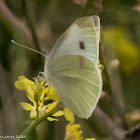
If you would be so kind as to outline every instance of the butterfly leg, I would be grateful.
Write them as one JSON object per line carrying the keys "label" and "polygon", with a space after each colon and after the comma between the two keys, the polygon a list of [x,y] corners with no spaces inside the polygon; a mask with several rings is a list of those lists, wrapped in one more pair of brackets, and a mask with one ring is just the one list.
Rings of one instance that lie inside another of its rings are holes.
{"label": "butterfly leg", "polygon": [[44,76],[44,72],[39,72],[37,77],[40,76]]}
{"label": "butterfly leg", "polygon": [[46,79],[44,75],[44,72],[39,72],[37,78],[41,79],[42,80],[46,81]]}

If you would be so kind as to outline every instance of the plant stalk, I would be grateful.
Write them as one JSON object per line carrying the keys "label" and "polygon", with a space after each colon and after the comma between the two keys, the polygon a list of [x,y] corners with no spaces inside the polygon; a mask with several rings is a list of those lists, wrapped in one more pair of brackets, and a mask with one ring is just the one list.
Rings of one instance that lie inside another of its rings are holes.
{"label": "plant stalk", "polygon": [[[59,106],[58,108],[59,102],[58,105],[53,109],[47,113],[43,116],[34,120],[21,134],[19,135],[26,136],[37,126],[37,125],[43,121],[48,117],[52,116],[57,110],[58,112]],[[22,140],[20,138],[16,140]]]}

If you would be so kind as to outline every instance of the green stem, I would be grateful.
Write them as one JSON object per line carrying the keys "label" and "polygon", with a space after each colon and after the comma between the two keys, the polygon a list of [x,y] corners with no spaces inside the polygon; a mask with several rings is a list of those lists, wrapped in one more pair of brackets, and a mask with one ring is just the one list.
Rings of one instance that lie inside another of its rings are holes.
{"label": "green stem", "polygon": [[37,118],[39,118],[39,110],[38,101],[36,102],[37,106]]}
{"label": "green stem", "polygon": [[[58,112],[59,106],[58,108],[59,102],[58,105],[53,109],[47,113],[43,116],[34,120],[21,134],[19,134],[25,136],[26,135],[27,136],[37,125],[43,121],[48,117],[52,116],[57,110]],[[16,139],[19,140],[21,139]]]}

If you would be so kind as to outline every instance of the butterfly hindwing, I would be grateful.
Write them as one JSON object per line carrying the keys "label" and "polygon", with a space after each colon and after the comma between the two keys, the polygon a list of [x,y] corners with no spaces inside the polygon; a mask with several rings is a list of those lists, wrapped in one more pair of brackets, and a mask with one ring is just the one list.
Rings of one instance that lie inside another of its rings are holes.
{"label": "butterfly hindwing", "polygon": [[101,78],[100,73],[96,67],[91,61],[84,57],[76,55],[65,55],[54,61],[53,65],[51,65],[51,70],[53,70],[49,73],[50,77],[50,81],[51,83],[59,94],[60,97],[65,106],[70,109],[73,113],[82,118],[88,118],[91,114],[97,103],[100,96],[101,90]]}

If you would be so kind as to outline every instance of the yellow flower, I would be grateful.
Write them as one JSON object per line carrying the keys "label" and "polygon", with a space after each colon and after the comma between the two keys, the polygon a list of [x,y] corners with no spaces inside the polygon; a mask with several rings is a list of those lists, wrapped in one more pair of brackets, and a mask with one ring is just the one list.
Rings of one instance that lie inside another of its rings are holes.
{"label": "yellow flower", "polygon": [[81,132],[83,131],[79,130],[80,126],[79,124],[75,124],[71,125],[69,123],[66,127],[66,134],[64,140],[82,140],[83,139],[81,135],[83,133]]}
{"label": "yellow flower", "polygon": [[[15,82],[15,85],[18,90],[25,90],[28,98],[33,104],[34,105],[32,105],[28,103],[22,102],[20,103],[23,109],[27,111],[30,111],[30,117],[31,119],[35,119],[35,118],[43,116],[43,115],[51,110],[56,107],[57,103],[61,100],[60,99],[54,88],[51,86],[52,87],[48,87],[48,83],[45,82],[36,78],[34,78],[35,82],[32,81],[27,79],[27,78],[23,76],[19,76],[18,79],[19,80]],[[68,109],[66,108],[65,107],[63,111],[60,110],[53,114],[52,117],[50,117],[46,118],[50,121],[57,121],[57,119],[53,117],[58,117],[64,115],[65,119],[71,123],[69,124],[73,124],[75,120],[74,117],[73,113]],[[43,103],[47,100],[53,100],[53,102],[46,105]]]}
{"label": "yellow flower", "polygon": [[29,80],[23,76],[19,76],[18,79],[19,80],[15,82],[15,85],[18,90],[25,90],[27,94],[27,96],[28,96],[33,99],[34,94],[34,90],[35,86],[34,88],[34,82],[33,82]]}
{"label": "yellow flower", "polygon": [[65,108],[64,111],[64,115],[66,119],[66,120],[70,122],[70,124],[73,124],[75,121],[74,114],[67,108]]}
{"label": "yellow flower", "polygon": [[84,140],[96,140],[93,138],[87,138]]}
{"label": "yellow flower", "polygon": [[[31,119],[35,119],[44,115],[50,111],[54,108],[55,108],[60,99],[58,95],[53,87],[48,87],[48,83],[45,82],[36,78],[34,78],[35,82],[32,81],[23,76],[19,76],[17,81],[15,83],[16,88],[19,90],[25,90],[28,98],[33,104],[30,104],[25,102],[21,102],[20,104],[23,109],[27,111],[30,111],[30,117]],[[59,110],[52,115],[53,116],[46,118],[50,121],[57,121],[59,120],[53,117],[65,116],[66,120],[70,122],[71,123],[66,126],[66,134],[64,140],[83,140],[82,133],[82,132],[83,131],[79,130],[80,126],[79,124],[74,124],[75,121],[74,114],[67,108],[65,106],[63,111]],[[43,103],[47,100],[53,100],[53,102],[46,104]],[[96,140],[93,138],[88,138],[84,140]]]}
{"label": "yellow flower", "polygon": [[[23,109],[27,111],[30,111],[30,117],[31,119],[35,119],[37,116],[39,117],[43,116],[46,112],[48,112],[53,109],[56,105],[58,103],[59,99],[58,95],[54,97],[54,94],[55,96],[54,90],[52,86],[50,89],[47,87],[45,87],[49,84],[45,82],[37,79],[38,78],[33,79],[36,81],[34,82],[29,80],[25,77],[23,76],[19,76],[18,81],[15,82],[15,85],[17,89],[21,90],[25,90],[28,98],[33,104],[34,105],[32,105],[28,103],[22,102],[20,103]],[[47,100],[51,100],[49,99],[53,100],[57,99],[57,101],[55,101],[47,105],[44,105],[44,101]],[[47,98],[44,96],[47,96],[49,92],[47,91],[50,91],[48,90],[53,91],[52,93],[51,91],[51,96],[50,94]],[[52,117],[51,121],[53,119]]]}
{"label": "yellow flower", "polygon": [[53,87],[51,87],[47,96],[48,100],[52,100],[51,99],[56,101],[60,101],[60,99],[58,95]]}
{"label": "yellow flower", "polygon": [[[66,126],[66,132],[64,140],[83,140],[82,133],[82,132],[83,131],[79,130],[80,126],[79,124],[71,124],[73,125],[69,124]],[[93,138],[87,138],[84,140],[96,140]]]}

